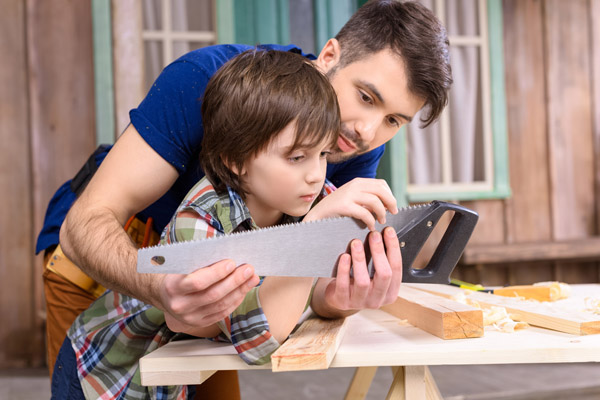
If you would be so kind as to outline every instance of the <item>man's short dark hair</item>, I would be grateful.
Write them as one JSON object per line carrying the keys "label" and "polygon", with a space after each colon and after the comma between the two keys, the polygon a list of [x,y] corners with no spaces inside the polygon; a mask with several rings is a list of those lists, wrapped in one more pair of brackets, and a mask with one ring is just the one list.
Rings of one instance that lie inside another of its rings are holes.
{"label": "man's short dark hair", "polygon": [[427,126],[437,119],[448,102],[448,92],[452,83],[452,76],[449,58],[449,43],[445,29],[441,23],[429,9],[419,3],[394,0],[371,0],[361,7],[342,28],[336,37],[341,47],[341,56],[339,64],[336,68],[341,68],[377,52],[388,49],[400,56],[404,63],[409,91],[425,101],[424,112],[421,117],[422,125]]}
{"label": "man's short dark hair", "polygon": [[217,191],[222,193],[228,185],[243,197],[246,193],[239,176],[229,168],[234,167],[241,172],[245,163],[267,147],[273,138],[290,123],[295,123],[295,138],[290,153],[300,147],[312,147],[327,140],[334,147],[341,127],[339,107],[336,94],[326,77],[307,59],[297,54],[282,51],[251,49],[228,61],[210,80],[206,88],[201,109],[204,127],[204,134],[200,159],[203,170]]}

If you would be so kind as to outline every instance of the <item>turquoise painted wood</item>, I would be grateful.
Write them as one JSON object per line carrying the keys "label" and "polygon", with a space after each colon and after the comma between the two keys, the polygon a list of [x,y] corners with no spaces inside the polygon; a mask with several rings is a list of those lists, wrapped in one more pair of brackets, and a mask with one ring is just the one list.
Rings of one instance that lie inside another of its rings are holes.
{"label": "turquoise painted wood", "polygon": [[96,140],[97,144],[108,143],[114,143],[115,137],[115,122],[113,72],[112,49],[111,16],[110,0],[92,0],[93,43],[94,53],[95,108],[95,114]]}
{"label": "turquoise painted wood", "polygon": [[[233,29],[229,28],[229,32],[233,32],[233,42],[252,45],[272,43],[270,44],[288,44],[290,39],[289,26],[289,5],[288,0],[228,0],[231,6],[229,10],[227,8],[219,6],[222,13],[231,12],[233,15]],[[229,24],[229,21],[224,14],[218,18],[218,24],[222,23]]]}
{"label": "turquoise painted wood", "polygon": [[357,9],[358,5],[356,0],[314,0],[313,6],[314,8],[315,34],[315,49],[321,49],[329,39],[334,37],[337,33]]}

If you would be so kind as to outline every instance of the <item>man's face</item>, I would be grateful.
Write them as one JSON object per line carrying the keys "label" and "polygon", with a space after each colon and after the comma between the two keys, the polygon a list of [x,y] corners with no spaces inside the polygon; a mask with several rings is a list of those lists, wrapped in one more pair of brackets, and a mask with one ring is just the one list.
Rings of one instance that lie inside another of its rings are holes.
{"label": "man's face", "polygon": [[409,123],[424,104],[424,100],[415,96],[408,89],[403,61],[389,50],[384,50],[340,68],[332,67],[322,68],[329,78],[331,83],[337,94],[341,113],[342,127],[341,133],[338,143],[339,151],[329,156],[328,161],[333,162],[339,162],[373,149],[390,140],[397,132],[402,125]]}

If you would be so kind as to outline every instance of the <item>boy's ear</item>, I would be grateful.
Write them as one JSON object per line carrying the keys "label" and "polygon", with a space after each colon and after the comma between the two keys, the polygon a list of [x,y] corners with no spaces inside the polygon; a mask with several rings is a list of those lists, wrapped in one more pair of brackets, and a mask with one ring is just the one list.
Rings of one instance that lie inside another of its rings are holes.
{"label": "boy's ear", "polygon": [[226,159],[222,156],[221,155],[221,159],[224,165],[231,171],[236,175],[241,176],[242,176],[246,173],[246,169],[244,166],[240,171],[235,164]]}
{"label": "boy's ear", "polygon": [[334,38],[330,38],[327,42],[322,49],[315,63],[322,73],[326,74],[330,70],[339,63],[340,58],[341,54],[341,48],[338,41]]}

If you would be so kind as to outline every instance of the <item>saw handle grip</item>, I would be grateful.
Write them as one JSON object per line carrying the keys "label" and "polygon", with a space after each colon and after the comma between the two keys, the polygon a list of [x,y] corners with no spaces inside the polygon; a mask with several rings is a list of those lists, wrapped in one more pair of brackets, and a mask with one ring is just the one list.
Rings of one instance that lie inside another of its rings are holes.
{"label": "saw handle grip", "polygon": [[[450,275],[458,262],[474,229],[478,219],[478,214],[470,209],[451,203],[434,201],[430,212],[413,221],[398,232],[397,235],[400,243],[403,262],[403,274],[402,281],[410,283],[439,283],[448,284],[450,280]],[[454,215],[429,262],[423,269],[417,269],[412,267],[415,259],[443,214],[451,210]]]}

